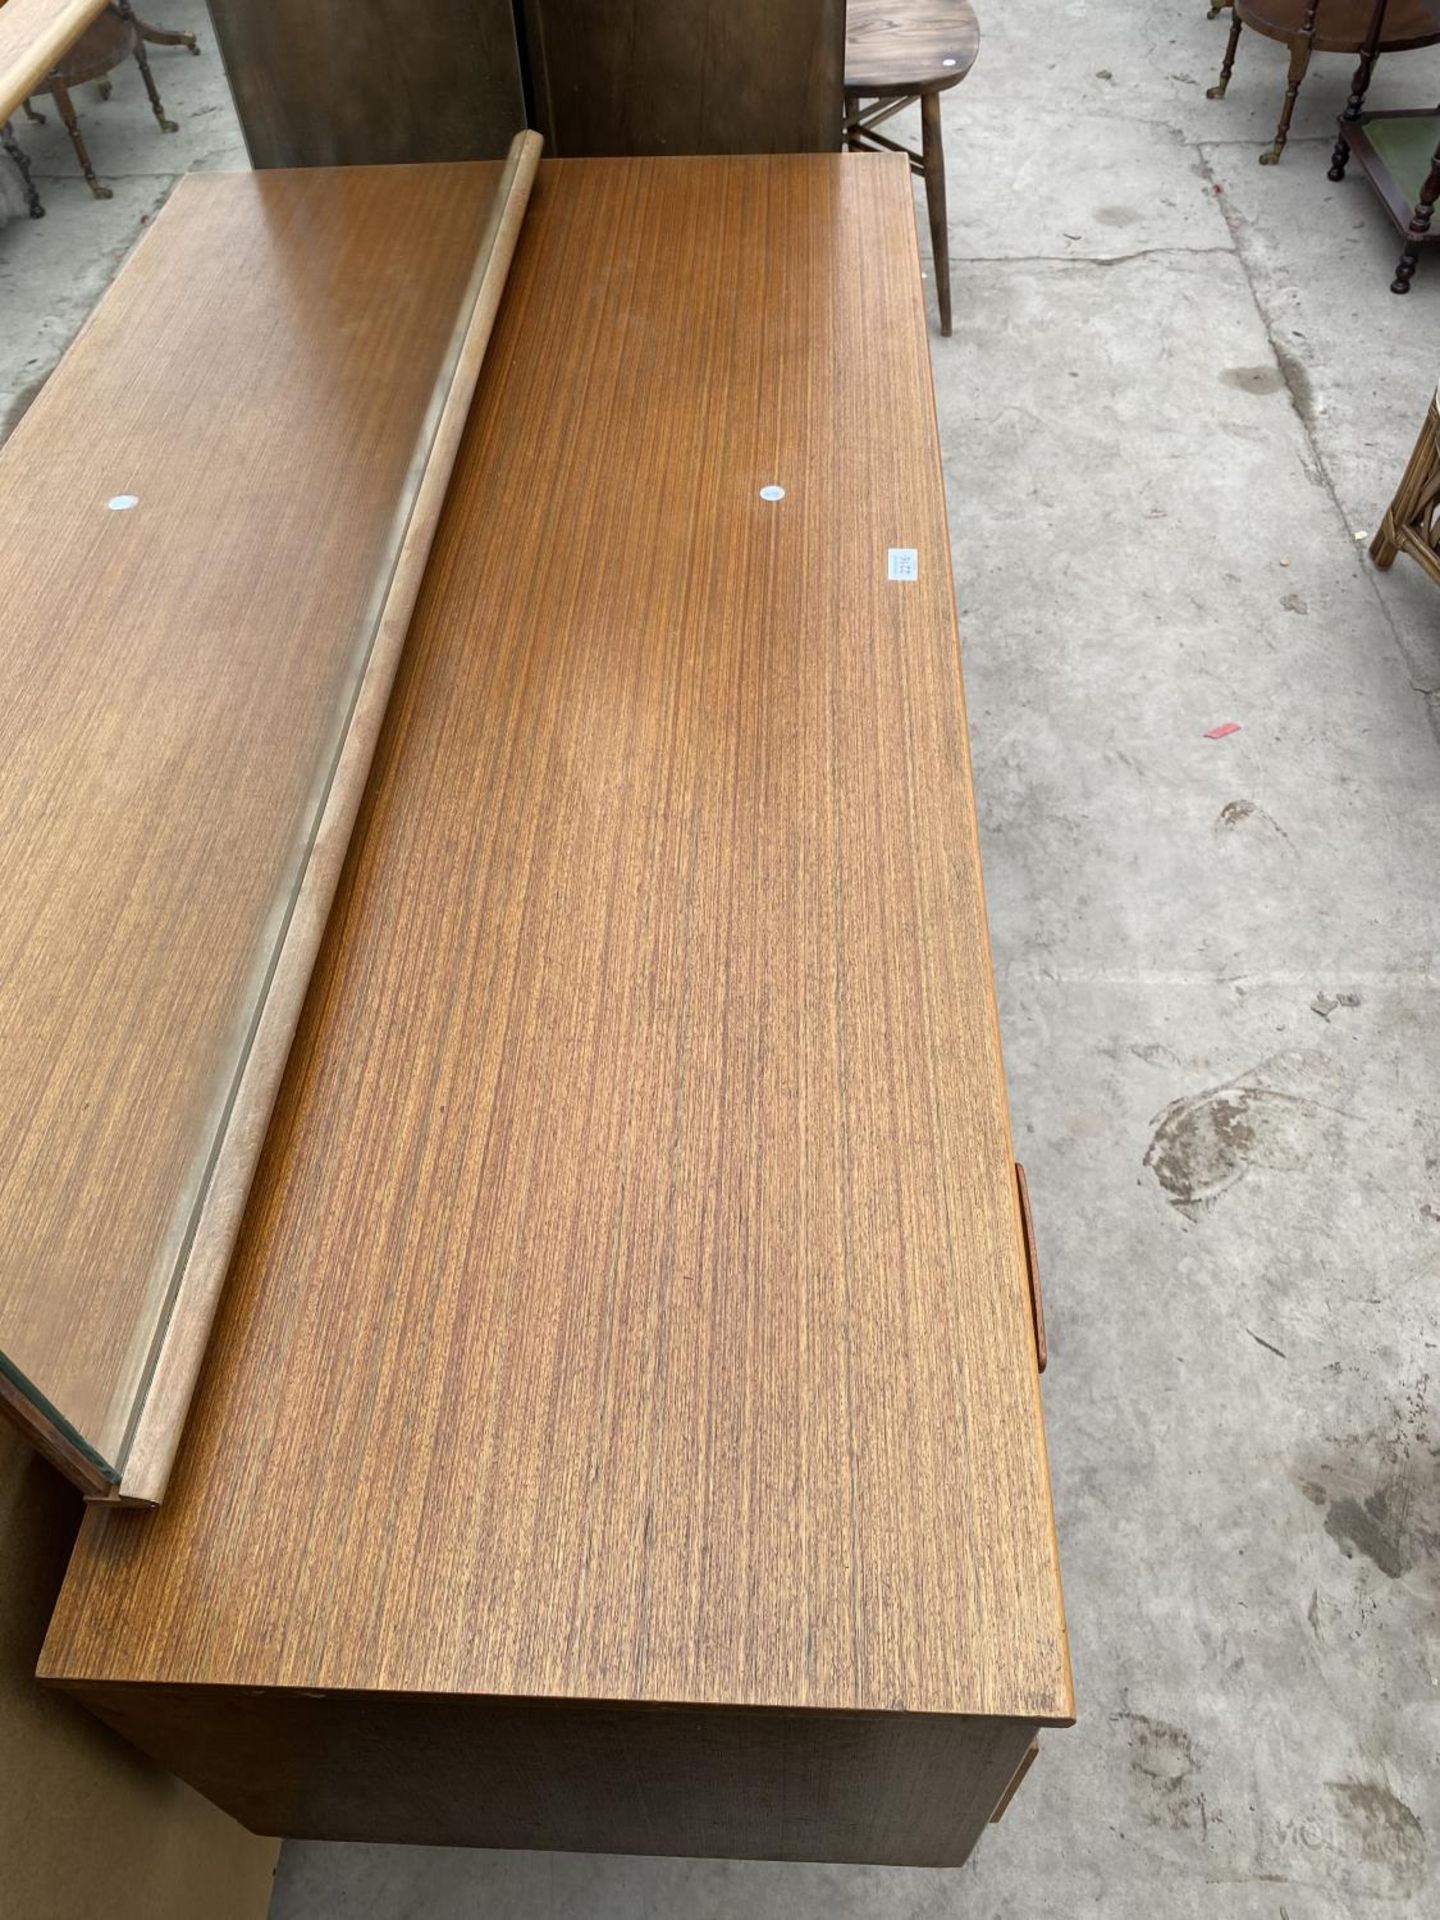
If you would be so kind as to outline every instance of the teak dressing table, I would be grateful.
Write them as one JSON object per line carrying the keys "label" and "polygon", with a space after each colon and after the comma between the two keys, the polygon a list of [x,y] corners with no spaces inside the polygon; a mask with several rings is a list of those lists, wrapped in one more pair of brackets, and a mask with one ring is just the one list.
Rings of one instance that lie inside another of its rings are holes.
{"label": "teak dressing table", "polygon": [[478,384],[168,1490],[156,1511],[91,1506],[51,1628],[41,1672],[254,1829],[289,1836],[918,1864],[961,1862],[1047,1727],[1074,1716],[1026,1257],[987,944],[939,451],[906,162],[888,157],[542,161]]}

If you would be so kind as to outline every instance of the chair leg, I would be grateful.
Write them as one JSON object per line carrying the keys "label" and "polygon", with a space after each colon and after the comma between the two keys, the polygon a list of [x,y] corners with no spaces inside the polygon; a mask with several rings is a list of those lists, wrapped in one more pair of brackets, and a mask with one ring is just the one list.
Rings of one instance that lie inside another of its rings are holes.
{"label": "chair leg", "polygon": [[80,130],[69,91],[62,84],[52,83],[49,89],[69,135],[82,171],[94,197],[104,200],[113,197],[113,191],[101,183],[97,177]]}
{"label": "chair leg", "polygon": [[1440,414],[1433,399],[1398,489],[1371,544],[1369,552],[1378,568],[1388,569],[1399,552],[1399,536],[1406,531],[1418,537],[1428,551],[1433,540],[1432,523],[1440,487]]}
{"label": "chair leg", "polygon": [[1344,179],[1351,151],[1345,130],[1359,121],[1378,54],[1379,42],[1382,33],[1388,0],[1375,0],[1370,24],[1351,85],[1327,176],[1334,183]]}
{"label": "chair leg", "polygon": [[48,123],[46,117],[35,109],[30,99],[26,98],[23,103],[23,108],[27,119],[33,124],[43,125]]}
{"label": "chair leg", "polygon": [[923,174],[925,182],[941,330],[942,335],[948,337],[952,331],[951,295],[948,247],[948,220],[939,93],[931,91],[921,96]]}
{"label": "chair leg", "polygon": [[19,173],[25,195],[29,217],[33,219],[44,218],[45,210],[33,182],[27,158],[15,137],[10,120],[0,121],[0,142]]}
{"label": "chair leg", "polygon": [[1408,226],[1406,244],[1396,269],[1396,276],[1391,285],[1391,292],[1398,294],[1407,294],[1416,269],[1421,242],[1429,235],[1435,203],[1440,196],[1440,147],[1437,148]]}
{"label": "chair leg", "polygon": [[854,129],[861,111],[861,97],[847,92],[844,96],[843,117],[843,143],[848,151],[859,151],[863,150]]}
{"label": "chair leg", "polygon": [[1224,99],[1233,71],[1236,54],[1242,30],[1242,23],[1237,14],[1232,16],[1232,22],[1217,84],[1207,90],[1207,98],[1214,100]]}
{"label": "chair leg", "polygon": [[1277,165],[1287,141],[1300,86],[1307,72],[1313,46],[1318,0],[1310,0],[1300,37],[1292,44],[1290,57],[1287,87],[1273,147],[1259,156],[1260,165]]}
{"label": "chair leg", "polygon": [[155,27],[137,16],[135,23],[142,40],[149,43],[164,46],[185,46],[192,55],[199,55],[201,50],[195,35],[188,32]]}
{"label": "chair leg", "polygon": [[167,118],[150,68],[143,41],[137,40],[134,57],[140,69],[152,110],[162,132],[178,132],[178,125]]}

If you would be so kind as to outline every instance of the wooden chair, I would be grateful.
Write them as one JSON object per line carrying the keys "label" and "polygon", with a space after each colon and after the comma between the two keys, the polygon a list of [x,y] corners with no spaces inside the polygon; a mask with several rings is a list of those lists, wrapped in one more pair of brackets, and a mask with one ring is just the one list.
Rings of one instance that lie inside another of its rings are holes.
{"label": "wooden chair", "polygon": [[[1375,0],[1233,0],[1230,32],[1217,84],[1206,92],[1209,99],[1222,99],[1228,88],[1240,36],[1244,26],[1288,46],[1290,55],[1286,90],[1273,146],[1259,156],[1261,165],[1277,164],[1286,144],[1299,91],[1313,52],[1360,55],[1367,47]],[[1429,0],[1391,0],[1379,46],[1371,50],[1372,61],[1377,52],[1400,52],[1440,43],[1440,21]]]}
{"label": "wooden chair", "polygon": [[1369,553],[1377,566],[1387,570],[1401,551],[1410,555],[1434,581],[1440,584],[1440,387],[1436,390],[1401,484],[1372,542]]}
{"label": "wooden chair", "polygon": [[[945,173],[939,95],[962,81],[975,62],[979,46],[979,23],[968,0],[848,0],[845,60],[845,144],[853,151],[880,150],[903,154],[925,184],[942,335],[952,332]],[[921,110],[922,148],[920,154],[874,130],[884,121],[918,101]]]}
{"label": "wooden chair", "polygon": [[13,163],[21,179],[29,215],[33,220],[44,217],[45,210],[33,181],[27,157],[15,137],[11,121],[7,119],[0,123],[0,145]]}
{"label": "wooden chair", "polygon": [[[75,41],[46,75],[41,90],[53,97],[86,180],[95,198],[113,198],[113,191],[99,181],[80,130],[71,89],[96,79],[108,93],[107,75],[125,60],[133,57],[138,65],[155,118],[162,132],[177,132],[177,125],[166,117],[145,50],[146,39],[162,44],[183,44],[198,53],[193,36],[150,27],[136,18],[129,0],[114,0]],[[25,112],[32,121],[43,124],[44,117],[26,99]]]}

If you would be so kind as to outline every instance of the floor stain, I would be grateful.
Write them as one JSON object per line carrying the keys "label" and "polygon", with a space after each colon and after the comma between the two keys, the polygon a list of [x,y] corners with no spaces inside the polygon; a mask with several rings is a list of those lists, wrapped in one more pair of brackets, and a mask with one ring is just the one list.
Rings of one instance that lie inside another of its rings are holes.
{"label": "floor stain", "polygon": [[1357,1551],[1373,1562],[1387,1578],[1398,1579],[1414,1567],[1426,1551],[1434,1552],[1440,1544],[1423,1530],[1413,1529],[1410,1520],[1412,1488],[1407,1476],[1401,1475],[1362,1498],[1347,1496],[1330,1501],[1324,1524],[1325,1531],[1350,1558]]}
{"label": "floor stain", "polygon": [[1253,801],[1241,798],[1230,801],[1220,810],[1213,827],[1217,834],[1235,830],[1248,824],[1271,831],[1288,845],[1292,844],[1287,833],[1270,813]]}
{"label": "floor stain", "polygon": [[1112,1720],[1129,1728],[1129,1760],[1131,1771],[1142,1792],[1145,1816],[1151,1823],[1179,1829],[1209,1825],[1204,1795],[1196,1791],[1193,1784],[1198,1762],[1191,1736],[1182,1727],[1141,1713],[1125,1710],[1110,1715]]}
{"label": "floor stain", "polygon": [[1190,1210],[1208,1205],[1257,1167],[1275,1171],[1296,1171],[1306,1164],[1312,1151],[1308,1121],[1312,1104],[1303,1098],[1259,1085],[1238,1082],[1174,1100],[1158,1117],[1142,1164],[1152,1172],[1174,1207]]}
{"label": "floor stain", "polygon": [[1385,1786],[1363,1780],[1349,1779],[1326,1783],[1341,1831],[1342,1850],[1361,1868],[1370,1870],[1363,1876],[1372,1886],[1381,1883],[1391,1898],[1404,1898],[1421,1891],[1427,1878],[1428,1850],[1422,1823],[1412,1809]]}
{"label": "floor stain", "polygon": [[1332,1440],[1337,1457],[1296,1477],[1299,1490],[1323,1515],[1323,1530],[1350,1562],[1371,1564],[1389,1581],[1397,1581],[1423,1567],[1440,1572],[1440,1460],[1431,1442],[1427,1413],[1429,1375],[1423,1375],[1396,1405],[1392,1421],[1370,1433]]}
{"label": "floor stain", "polygon": [[1248,393],[1259,395],[1268,395],[1284,391],[1287,385],[1285,375],[1277,366],[1235,366],[1223,370],[1219,377],[1226,384]]}

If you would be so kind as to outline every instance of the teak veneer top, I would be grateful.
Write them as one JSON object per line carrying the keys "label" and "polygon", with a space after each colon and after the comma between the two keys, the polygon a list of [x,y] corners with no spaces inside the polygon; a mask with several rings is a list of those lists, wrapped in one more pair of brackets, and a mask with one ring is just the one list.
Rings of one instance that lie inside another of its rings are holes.
{"label": "teak veneer top", "polygon": [[104,9],[109,0],[0,0],[0,122],[8,118],[30,94],[41,90],[41,81],[63,54]]}
{"label": "teak veneer top", "polygon": [[[88,1514],[44,1655],[52,1678],[1070,1717],[1072,1700],[964,730],[946,520],[907,168],[899,158],[825,157],[558,162],[542,165],[178,1466],[160,1512]],[[918,550],[918,581],[887,579],[888,549]]]}

